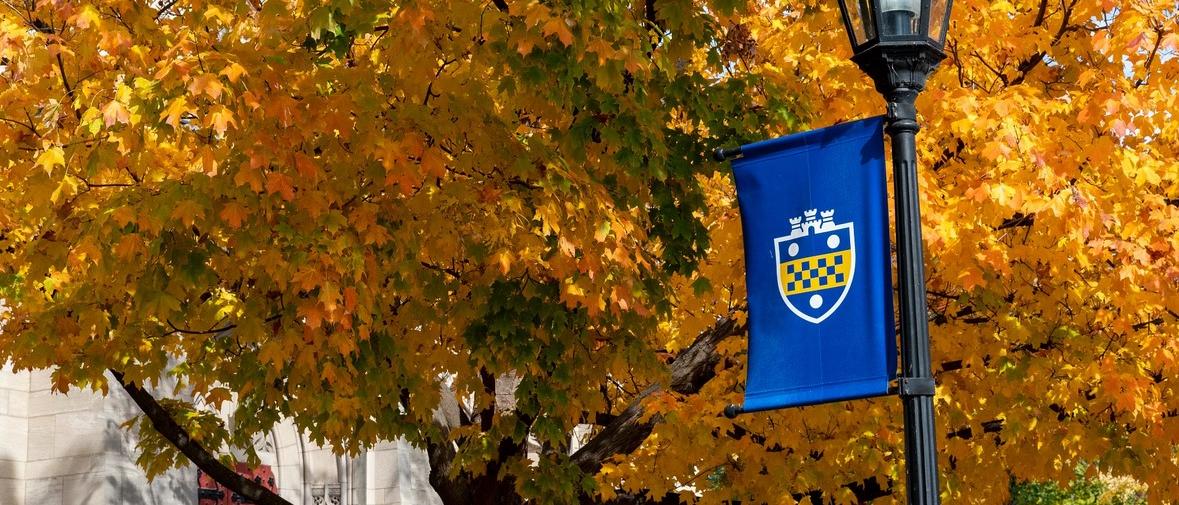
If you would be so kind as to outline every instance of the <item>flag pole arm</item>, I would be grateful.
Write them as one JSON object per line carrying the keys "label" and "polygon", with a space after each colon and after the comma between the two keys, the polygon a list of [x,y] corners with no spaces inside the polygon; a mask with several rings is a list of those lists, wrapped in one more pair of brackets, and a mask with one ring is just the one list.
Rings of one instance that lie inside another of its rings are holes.
{"label": "flag pole arm", "polygon": [[719,148],[714,151],[714,159],[719,162],[738,157],[742,155],[742,147],[734,147],[732,148]]}

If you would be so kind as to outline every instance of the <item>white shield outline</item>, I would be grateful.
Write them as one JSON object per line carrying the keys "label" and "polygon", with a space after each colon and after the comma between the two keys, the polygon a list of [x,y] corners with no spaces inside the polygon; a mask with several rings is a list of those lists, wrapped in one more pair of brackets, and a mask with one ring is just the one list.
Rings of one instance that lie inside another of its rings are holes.
{"label": "white shield outline", "polygon": [[851,255],[848,279],[838,299],[825,313],[816,318],[809,316],[796,308],[784,293],[781,276],[780,244],[784,242],[790,242],[803,237],[793,237],[787,236],[774,238],[775,266],[775,274],[779,290],[779,295],[790,310],[800,318],[811,323],[819,324],[831,315],[841,305],[849,291],[854,280],[856,260],[856,254],[854,228],[852,221],[824,229],[818,232],[814,232],[806,236],[847,228],[850,243],[849,248]]}

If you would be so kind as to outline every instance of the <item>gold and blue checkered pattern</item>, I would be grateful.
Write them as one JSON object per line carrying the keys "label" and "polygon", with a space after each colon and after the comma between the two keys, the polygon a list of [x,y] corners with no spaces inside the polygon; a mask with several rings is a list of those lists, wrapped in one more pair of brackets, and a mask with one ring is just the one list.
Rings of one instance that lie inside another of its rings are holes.
{"label": "gold and blue checkered pattern", "polygon": [[783,294],[788,296],[803,293],[828,289],[847,285],[850,267],[851,255],[851,250],[846,250],[793,260],[779,264]]}

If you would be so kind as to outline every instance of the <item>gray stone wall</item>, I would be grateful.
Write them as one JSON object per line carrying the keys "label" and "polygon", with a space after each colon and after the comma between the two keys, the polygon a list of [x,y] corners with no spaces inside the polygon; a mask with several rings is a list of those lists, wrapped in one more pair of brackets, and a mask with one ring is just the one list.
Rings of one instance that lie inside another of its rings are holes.
{"label": "gray stone wall", "polygon": [[396,442],[379,444],[365,455],[370,473],[368,477],[368,499],[365,505],[442,505],[441,500],[428,482],[429,470],[429,461],[425,452],[402,440]]}
{"label": "gray stone wall", "polygon": [[171,471],[149,483],[145,475],[134,463],[135,435],[119,426],[137,413],[136,407],[122,390],[113,390],[107,398],[87,391],[74,390],[66,394],[54,394],[50,388],[50,371],[14,373],[6,368],[0,371],[0,397],[5,400],[0,420],[0,503],[19,505],[177,505],[193,503],[196,492],[196,472],[186,469]]}
{"label": "gray stone wall", "polygon": [[[0,367],[0,505],[195,505],[197,490],[196,470],[190,467],[165,473],[150,482],[134,462],[137,434],[120,426],[140,412],[124,391],[114,387],[106,397],[88,391],[72,390],[66,395],[51,392],[50,371],[13,372],[10,366]],[[271,466],[279,483],[280,495],[297,505],[331,503],[320,498],[327,491],[349,494],[341,503],[352,505],[441,505],[441,501],[428,483],[429,467],[426,453],[401,440],[383,443],[347,462],[329,450],[307,442],[290,422],[283,422],[269,436],[258,438],[261,462]]]}
{"label": "gray stone wall", "polygon": [[27,457],[29,423],[27,414],[28,406],[29,373],[25,372],[21,373],[13,373],[10,367],[5,367],[0,370],[0,504],[23,504],[25,496],[24,477],[24,468]]}

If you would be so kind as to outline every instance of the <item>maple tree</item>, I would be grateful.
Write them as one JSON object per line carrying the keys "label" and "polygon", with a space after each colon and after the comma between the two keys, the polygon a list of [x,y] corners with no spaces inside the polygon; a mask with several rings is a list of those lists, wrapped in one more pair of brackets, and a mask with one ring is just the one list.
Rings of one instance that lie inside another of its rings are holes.
{"label": "maple tree", "polygon": [[[445,501],[656,501],[668,495],[700,502],[899,499],[903,488],[900,402],[882,398],[724,419],[719,412],[740,399],[744,349],[740,226],[727,169],[707,159],[715,147],[879,113],[883,104],[849,57],[835,3],[648,0],[641,2],[199,2],[21,2],[0,8],[0,162],[0,273],[7,302],[0,356],[20,368],[54,367],[55,389],[106,388],[114,377],[145,410],[140,462],[152,474],[186,461],[216,466],[212,453],[233,446],[251,455],[253,435],[288,417],[317,442],[352,451],[399,435],[430,450],[433,482]],[[1143,481],[1153,502],[1175,495],[1179,400],[1173,391],[1179,297],[1179,170],[1175,166],[1176,30],[1175,6],[1147,1],[960,1],[955,4],[945,60],[917,104],[925,128],[919,138],[944,500],[998,502],[1014,479],[1070,480],[1078,462]],[[154,399],[141,388],[168,374],[180,382],[181,397]],[[229,399],[239,413],[228,427],[215,413]],[[573,451],[570,433],[583,423],[594,426]],[[528,435],[543,449],[528,455]]]}
{"label": "maple tree", "polygon": [[[1048,480],[1066,483],[1079,463],[1090,462],[1089,470],[1131,476],[1149,487],[1148,498],[1155,503],[1177,497],[1174,456],[1179,429],[1175,352],[1179,315],[1179,166],[1175,165],[1176,7],[1169,2],[1066,2],[955,2],[946,58],[917,103],[924,130],[918,135],[932,341],[938,389],[939,459],[943,499],[947,502],[1004,502],[1012,480]],[[667,476],[660,491],[688,482],[718,488],[703,500],[743,499],[757,502],[787,496],[852,502],[878,496],[900,499],[903,478],[900,404],[891,397],[740,417],[735,422],[698,415],[737,400],[741,369],[724,370],[697,395],[683,398],[666,415],[676,421],[657,425],[654,439],[606,474],[627,483],[656,461]],[[883,104],[865,78],[847,59],[848,44],[832,2],[768,5],[742,21],[757,42],[758,58],[748,68],[799,97],[805,129],[881,112]],[[708,217],[713,249],[735,252],[711,257],[700,270],[708,279],[740,280],[737,216],[726,180],[717,182],[717,203]],[[684,333],[707,326],[718,303],[704,298],[671,318]],[[699,446],[709,439],[707,454],[685,454],[681,445]],[[740,363],[740,341],[722,344]],[[736,282],[723,292],[739,298],[743,288]]]}

